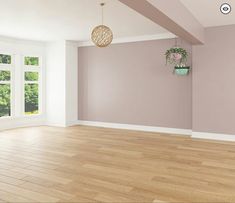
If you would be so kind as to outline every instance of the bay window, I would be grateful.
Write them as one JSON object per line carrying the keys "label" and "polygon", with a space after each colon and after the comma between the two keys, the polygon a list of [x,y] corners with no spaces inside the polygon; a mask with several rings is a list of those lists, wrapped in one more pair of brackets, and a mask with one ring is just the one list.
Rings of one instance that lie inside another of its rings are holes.
{"label": "bay window", "polygon": [[14,54],[0,53],[0,118],[28,116],[41,114],[42,108],[42,93],[41,89],[42,73],[42,68],[41,57],[37,56],[33,56],[29,55],[25,56],[18,54]]}

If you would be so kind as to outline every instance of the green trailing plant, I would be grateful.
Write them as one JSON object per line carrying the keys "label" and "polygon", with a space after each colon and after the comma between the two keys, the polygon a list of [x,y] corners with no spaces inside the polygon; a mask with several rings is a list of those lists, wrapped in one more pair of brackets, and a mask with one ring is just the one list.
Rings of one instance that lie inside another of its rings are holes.
{"label": "green trailing plant", "polygon": [[169,49],[168,49],[165,54],[166,60],[166,64],[172,64],[176,66],[174,67],[186,67],[187,60],[188,54],[186,50],[180,47],[174,47]]}

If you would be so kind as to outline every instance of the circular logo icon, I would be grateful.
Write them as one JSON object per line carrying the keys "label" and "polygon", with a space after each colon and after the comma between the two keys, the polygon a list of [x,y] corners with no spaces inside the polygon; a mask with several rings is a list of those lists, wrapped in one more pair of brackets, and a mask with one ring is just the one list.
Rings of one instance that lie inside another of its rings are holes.
{"label": "circular logo icon", "polygon": [[231,6],[227,3],[225,3],[221,5],[220,9],[221,13],[225,14],[229,14],[231,11]]}

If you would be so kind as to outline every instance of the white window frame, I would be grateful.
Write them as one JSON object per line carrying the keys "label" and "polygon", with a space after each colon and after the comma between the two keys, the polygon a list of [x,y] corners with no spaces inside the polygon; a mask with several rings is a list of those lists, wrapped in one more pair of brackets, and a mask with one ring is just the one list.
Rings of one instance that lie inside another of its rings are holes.
{"label": "white window frame", "polygon": [[[0,117],[0,120],[5,120],[19,118],[38,117],[43,118],[45,111],[45,83],[43,57],[42,55],[29,53],[27,51],[27,54],[23,53],[23,54],[0,50],[0,54],[9,55],[11,56],[11,64],[0,64],[0,70],[5,71],[11,71],[11,81],[1,81],[0,84],[11,84],[11,116],[6,116]],[[38,84],[38,100],[39,104],[38,109],[38,114],[34,114],[30,115],[25,114],[25,84],[27,83],[33,84],[34,83]],[[24,65],[24,57],[39,57],[39,66],[34,66]],[[39,81],[25,81],[25,72],[38,72]]]}
{"label": "white window frame", "polygon": [[[22,116],[29,117],[42,115],[43,111],[43,84],[42,86],[43,80],[43,65],[42,56],[38,55],[30,54],[24,54],[22,58],[22,107],[21,105],[22,111]],[[31,115],[25,114],[25,84],[38,84],[38,114],[33,114]],[[25,81],[25,73],[27,72],[34,72],[38,73],[38,81]],[[37,57],[39,60],[39,65],[25,65],[25,57]]]}
{"label": "white window frame", "polygon": [[11,57],[11,64],[0,64],[0,71],[10,71],[10,81],[0,81],[0,84],[9,84],[10,86],[10,92],[11,90],[10,99],[10,105],[11,103],[10,110],[10,116],[6,116],[0,117],[0,119],[13,118],[15,115],[15,96],[14,98],[15,94],[14,88],[15,82],[15,58],[14,54],[7,52],[1,51],[0,54],[5,55],[10,55]]}

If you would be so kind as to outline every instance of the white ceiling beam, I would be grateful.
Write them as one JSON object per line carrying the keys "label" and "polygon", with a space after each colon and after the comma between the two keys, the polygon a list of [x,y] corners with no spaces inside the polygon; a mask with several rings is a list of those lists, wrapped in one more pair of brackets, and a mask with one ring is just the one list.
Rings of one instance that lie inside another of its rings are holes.
{"label": "white ceiling beam", "polygon": [[177,36],[195,45],[198,44],[204,44],[204,28],[187,9],[179,0],[118,0],[154,22],[159,25],[166,29]]}

